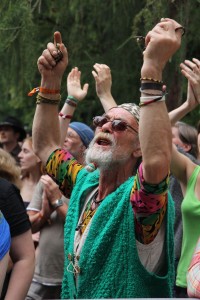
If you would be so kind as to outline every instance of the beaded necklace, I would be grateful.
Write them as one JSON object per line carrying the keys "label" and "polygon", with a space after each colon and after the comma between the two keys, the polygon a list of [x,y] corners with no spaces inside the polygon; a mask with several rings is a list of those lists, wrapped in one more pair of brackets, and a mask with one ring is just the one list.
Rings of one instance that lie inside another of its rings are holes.
{"label": "beaded necklace", "polygon": [[[92,218],[101,202],[103,201],[103,199],[99,201],[96,200],[98,194],[98,190],[97,190],[88,202],[85,210],[82,217],[82,221],[80,222],[76,228],[77,232],[79,229],[80,234],[82,235],[84,232],[88,224]],[[93,205],[94,203],[95,205],[95,206]]]}

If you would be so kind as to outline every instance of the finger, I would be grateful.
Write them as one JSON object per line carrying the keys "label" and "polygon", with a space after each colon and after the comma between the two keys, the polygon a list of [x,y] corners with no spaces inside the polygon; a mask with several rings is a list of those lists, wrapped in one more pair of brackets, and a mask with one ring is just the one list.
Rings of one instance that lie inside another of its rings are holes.
{"label": "finger", "polygon": [[102,65],[98,63],[94,63],[96,64],[93,66],[99,67]]}
{"label": "finger", "polygon": [[93,67],[97,72],[97,73],[101,71],[102,69],[101,64],[96,63]]}
{"label": "finger", "polygon": [[68,52],[66,47],[62,42],[60,45],[60,50],[65,58],[65,56],[68,57]]}
{"label": "finger", "polygon": [[190,83],[195,84],[196,80],[194,77],[193,73],[194,74],[190,69],[191,72],[188,72],[182,69],[181,72],[190,82]]}
{"label": "finger", "polygon": [[63,59],[63,55],[64,57],[64,61],[67,61],[68,59],[68,55],[67,50],[65,46],[62,42],[62,37],[60,32],[58,31],[57,30],[54,34],[54,47],[56,47],[56,51],[55,48],[53,53],[51,52],[55,59],[57,63],[61,60]]}
{"label": "finger", "polygon": [[92,74],[95,80],[98,78],[98,74],[94,71],[92,71]]}
{"label": "finger", "polygon": [[67,81],[70,81],[72,79],[73,73],[73,68],[68,75],[67,77]]}
{"label": "finger", "polygon": [[192,69],[197,65],[193,62],[189,60],[185,60],[184,63],[186,65]]}
{"label": "finger", "polygon": [[49,63],[51,66],[55,66],[56,64],[54,57],[53,57],[48,49],[45,49],[42,54]]}
{"label": "finger", "polygon": [[180,64],[181,70],[182,71],[183,70],[191,75],[192,75],[193,71],[192,68],[187,65],[187,64],[182,63]]}
{"label": "finger", "polygon": [[159,21],[163,22],[167,22],[173,24],[174,28],[174,29],[178,27],[182,27],[181,24],[180,24],[176,21],[174,19],[166,18],[161,18],[161,20]]}
{"label": "finger", "polygon": [[61,44],[62,42],[62,37],[60,32],[59,31],[55,31],[57,32],[54,32],[54,45],[58,44],[57,43]]}
{"label": "finger", "polygon": [[194,58],[192,59],[194,63],[198,66],[199,69],[200,67],[200,61],[198,59]]}
{"label": "finger", "polygon": [[89,86],[89,84],[87,82],[85,85],[84,83],[83,90],[86,94],[87,94]]}
{"label": "finger", "polygon": [[190,71],[192,71],[196,74],[198,74],[200,71],[199,67],[198,66],[198,65],[191,61],[187,60],[185,60],[183,65],[182,63],[181,65],[182,69],[184,69],[188,71],[189,67],[190,69]]}
{"label": "finger", "polygon": [[110,69],[109,70],[111,69],[105,64],[101,64],[101,68],[102,67],[106,69]]}
{"label": "finger", "polygon": [[151,39],[156,38],[159,36],[157,35],[163,34],[163,29],[162,29],[158,27],[159,28],[157,28],[153,30],[149,31],[145,38],[145,47],[147,47],[149,43],[151,40]]}
{"label": "finger", "polygon": [[38,59],[37,64],[38,64],[38,68],[41,69],[41,65],[42,66],[47,69],[51,70],[53,68],[52,65],[51,66],[47,60],[46,60],[44,56],[40,56]]}

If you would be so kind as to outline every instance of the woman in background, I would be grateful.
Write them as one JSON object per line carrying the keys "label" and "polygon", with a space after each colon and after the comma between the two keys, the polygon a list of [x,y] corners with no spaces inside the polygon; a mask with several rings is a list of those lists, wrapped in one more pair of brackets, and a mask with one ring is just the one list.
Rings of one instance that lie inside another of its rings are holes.
{"label": "woman in background", "polygon": [[28,137],[23,142],[21,151],[18,156],[20,161],[21,175],[22,186],[21,187],[21,195],[25,205],[25,207],[27,207],[31,200],[37,184],[40,179],[42,172],[41,162],[39,158],[34,154],[32,146],[32,137]]}

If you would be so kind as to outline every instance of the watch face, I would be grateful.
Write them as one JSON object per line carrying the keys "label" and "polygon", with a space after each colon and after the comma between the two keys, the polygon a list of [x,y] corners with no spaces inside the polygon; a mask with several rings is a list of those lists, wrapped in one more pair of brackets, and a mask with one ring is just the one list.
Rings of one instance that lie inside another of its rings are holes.
{"label": "watch face", "polygon": [[64,200],[60,199],[58,201],[57,199],[57,203],[59,206],[63,205],[63,201]]}
{"label": "watch face", "polygon": [[56,208],[62,206],[64,203],[62,199],[58,199],[53,203],[52,204],[53,208]]}

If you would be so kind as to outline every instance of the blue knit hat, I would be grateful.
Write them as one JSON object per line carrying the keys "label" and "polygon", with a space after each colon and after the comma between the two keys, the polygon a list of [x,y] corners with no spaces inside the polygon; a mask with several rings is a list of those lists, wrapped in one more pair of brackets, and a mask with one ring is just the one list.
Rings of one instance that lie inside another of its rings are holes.
{"label": "blue knit hat", "polygon": [[81,122],[71,122],[69,125],[69,127],[75,131],[80,137],[82,141],[86,148],[87,148],[89,144],[93,138],[94,137],[94,133],[92,129],[87,125]]}

